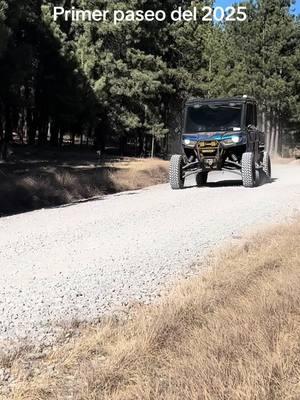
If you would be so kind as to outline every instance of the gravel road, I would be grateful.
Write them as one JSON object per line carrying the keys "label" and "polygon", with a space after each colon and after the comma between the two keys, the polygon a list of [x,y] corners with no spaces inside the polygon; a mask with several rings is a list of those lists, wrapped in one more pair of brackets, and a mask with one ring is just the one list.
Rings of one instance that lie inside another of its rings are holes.
{"label": "gravel road", "polygon": [[294,162],[288,165],[278,165],[273,168],[274,182],[254,189],[242,188],[239,176],[221,172],[211,173],[207,188],[196,188],[192,179],[185,190],[173,191],[165,184],[134,192],[129,192],[108,196],[103,199],[71,206],[37,211],[0,219],[0,338],[2,345],[8,338],[44,341],[51,340],[55,330],[53,326],[58,321],[89,320],[133,300],[150,301],[162,286],[183,274],[188,274],[192,263],[215,247],[254,228],[260,227],[272,222],[280,222],[298,213],[300,209],[300,165]]}

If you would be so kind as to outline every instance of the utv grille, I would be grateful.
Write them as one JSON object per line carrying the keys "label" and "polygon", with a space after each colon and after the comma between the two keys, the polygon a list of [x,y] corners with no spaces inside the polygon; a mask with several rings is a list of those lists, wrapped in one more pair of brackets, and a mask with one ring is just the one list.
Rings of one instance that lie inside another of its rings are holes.
{"label": "utv grille", "polygon": [[202,141],[198,142],[198,151],[204,155],[209,155],[216,154],[216,153],[218,149],[219,145],[218,141]]}

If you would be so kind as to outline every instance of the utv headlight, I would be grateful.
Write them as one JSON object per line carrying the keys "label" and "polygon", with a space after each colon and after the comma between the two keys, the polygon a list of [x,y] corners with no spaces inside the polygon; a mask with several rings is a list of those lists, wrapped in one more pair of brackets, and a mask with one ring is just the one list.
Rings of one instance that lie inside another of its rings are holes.
{"label": "utv headlight", "polygon": [[184,144],[186,145],[190,145],[191,144],[191,140],[189,139],[184,139]]}
{"label": "utv headlight", "polygon": [[232,140],[233,143],[239,143],[241,140],[242,139],[238,136],[232,136],[231,140]]}
{"label": "utv headlight", "polygon": [[235,135],[230,137],[229,137],[223,140],[223,143],[228,145],[232,144],[236,144],[240,142],[241,142],[242,138],[239,136]]}

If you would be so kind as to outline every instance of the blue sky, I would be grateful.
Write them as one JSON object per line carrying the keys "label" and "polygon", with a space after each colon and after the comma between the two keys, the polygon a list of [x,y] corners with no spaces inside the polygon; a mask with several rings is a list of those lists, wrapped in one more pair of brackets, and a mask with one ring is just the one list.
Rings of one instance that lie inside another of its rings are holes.
{"label": "blue sky", "polygon": [[[217,5],[225,7],[228,6],[232,5],[234,3],[238,3],[242,0],[216,0],[215,3]],[[294,7],[296,11],[296,14],[300,14],[300,0],[296,0]]]}

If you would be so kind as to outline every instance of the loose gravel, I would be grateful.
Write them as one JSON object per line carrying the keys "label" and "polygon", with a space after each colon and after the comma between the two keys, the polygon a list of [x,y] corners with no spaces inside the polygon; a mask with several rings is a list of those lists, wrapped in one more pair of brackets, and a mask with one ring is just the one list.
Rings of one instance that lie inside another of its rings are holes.
{"label": "loose gravel", "polygon": [[101,200],[65,207],[37,211],[0,219],[0,345],[5,346],[7,339],[20,340],[26,339],[46,343],[51,342],[55,336],[57,327],[72,321],[89,321],[134,301],[151,302],[166,284],[175,280],[180,276],[192,273],[192,265],[216,247],[241,235],[250,230],[293,217],[300,211],[300,165],[294,163],[287,165],[278,165],[273,169],[274,182],[254,189],[242,188],[239,176],[221,172],[209,174],[208,187],[198,188],[191,179],[182,191],[173,191],[166,184],[137,191],[107,196]]}

